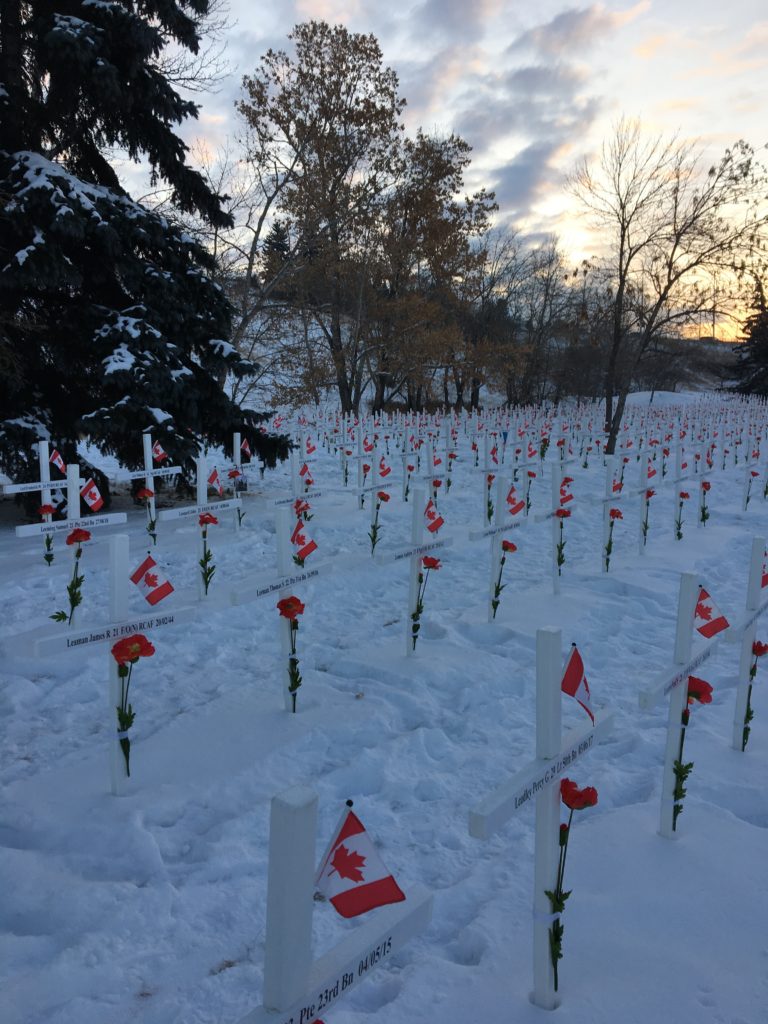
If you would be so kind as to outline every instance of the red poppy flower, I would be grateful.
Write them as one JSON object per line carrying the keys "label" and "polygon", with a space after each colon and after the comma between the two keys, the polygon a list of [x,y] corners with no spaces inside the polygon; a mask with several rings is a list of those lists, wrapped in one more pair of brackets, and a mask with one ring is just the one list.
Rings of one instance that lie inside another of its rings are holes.
{"label": "red poppy flower", "polygon": [[142,487],[140,491],[136,491],[136,498],[144,498],[145,500],[148,498],[154,498],[155,492],[150,490],[148,487]]}
{"label": "red poppy flower", "polygon": [[755,640],[752,646],[752,652],[755,657],[761,657],[768,653],[768,644]]}
{"label": "red poppy flower", "polygon": [[384,491],[379,491],[377,494],[378,499],[382,502],[387,502],[390,500],[390,496],[388,492]]}
{"label": "red poppy flower", "polygon": [[228,473],[228,479],[235,479],[242,475],[241,471],[236,468],[232,468]]}
{"label": "red poppy flower", "polygon": [[449,452],[448,455],[448,459],[450,460],[454,460],[457,458],[457,454],[453,452]]}
{"label": "red poppy flower", "polygon": [[752,470],[754,471],[751,471],[751,476],[754,478],[759,476],[759,473],[760,472]]}
{"label": "red poppy flower", "polygon": [[572,483],[573,483],[573,478],[567,476],[562,479],[561,487],[564,487]]}
{"label": "red poppy flower", "polygon": [[407,469],[408,473],[413,473],[415,468],[414,465],[407,465]]}
{"label": "red poppy flower", "polygon": [[487,477],[487,484],[490,486],[493,482],[495,479],[495,475],[493,474],[488,474]]}
{"label": "red poppy flower", "polygon": [[561,508],[556,510],[555,516],[561,519],[567,518],[571,516],[571,511],[572,510],[568,509]]}
{"label": "red poppy flower", "polygon": [[563,447],[565,444],[565,440],[566,439],[562,438],[557,441],[556,446],[559,447]]}
{"label": "red poppy flower", "polygon": [[620,509],[616,508],[612,508],[609,513],[611,520],[623,519],[623,515]]}
{"label": "red poppy flower", "polygon": [[443,485],[442,484],[442,479],[435,479],[432,481],[434,488],[438,488]]}
{"label": "red poppy flower", "polygon": [[78,528],[74,528],[66,538],[66,544],[71,546],[76,544],[78,545],[91,539],[91,535],[90,531]]}
{"label": "red poppy flower", "polygon": [[654,489],[648,489],[646,492],[646,500],[650,500],[655,494],[656,493]]}
{"label": "red poppy flower", "polygon": [[689,493],[690,492],[682,491],[679,494],[680,499],[683,500],[688,500],[690,496]]}
{"label": "red poppy flower", "polygon": [[598,800],[598,795],[595,787],[586,787],[581,789],[571,780],[567,778],[562,778],[560,786],[561,799],[566,806],[572,810],[578,810],[597,805]]}
{"label": "red poppy flower", "polygon": [[134,663],[141,657],[149,657],[155,653],[155,649],[151,642],[142,634],[136,634],[123,638],[113,645],[111,652],[117,663],[122,666],[128,663]]}
{"label": "red poppy flower", "polygon": [[688,705],[695,700],[702,704],[711,704],[713,688],[710,684],[703,680],[694,676],[689,676],[688,683],[687,699]]}
{"label": "red poppy flower", "polygon": [[711,483],[709,481],[705,480],[703,480],[701,486],[703,488],[701,489],[708,493],[711,487]]}
{"label": "red poppy flower", "polygon": [[367,475],[370,471],[371,467],[370,464],[363,463],[363,471],[364,475]]}
{"label": "red poppy flower", "polygon": [[624,457],[623,460],[624,465],[628,464],[630,460],[629,457]]}
{"label": "red poppy flower", "polygon": [[441,563],[439,559],[433,557],[427,556],[422,557],[422,564],[425,569],[437,570],[441,567]]}
{"label": "red poppy flower", "polygon": [[662,451],[664,457],[668,457],[670,454],[670,450],[668,447],[664,447]]}
{"label": "red poppy flower", "polygon": [[507,540],[502,540],[502,548],[504,552],[515,552],[517,549],[516,545],[512,542]]}
{"label": "red poppy flower", "polygon": [[527,476],[528,475],[529,478],[536,478],[536,474],[534,471],[530,471],[529,469]]}
{"label": "red poppy flower", "polygon": [[295,596],[289,596],[278,601],[276,605],[281,615],[291,621],[295,621],[299,615],[303,614],[306,606]]}
{"label": "red poppy flower", "polygon": [[204,513],[199,515],[199,525],[202,527],[209,525],[218,525],[218,518],[209,513]]}
{"label": "red poppy flower", "polygon": [[45,504],[41,505],[37,511],[39,516],[54,515],[55,509],[51,504]]}

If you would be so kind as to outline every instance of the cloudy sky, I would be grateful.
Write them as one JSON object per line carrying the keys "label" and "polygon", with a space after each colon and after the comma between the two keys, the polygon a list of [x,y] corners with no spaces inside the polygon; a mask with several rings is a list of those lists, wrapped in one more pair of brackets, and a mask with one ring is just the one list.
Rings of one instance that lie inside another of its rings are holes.
{"label": "cloudy sky", "polygon": [[564,175],[580,157],[596,153],[619,115],[639,116],[650,132],[674,133],[700,141],[710,161],[740,137],[760,148],[768,142],[768,122],[764,111],[768,89],[768,4],[763,0],[622,0],[580,5],[553,0],[354,0],[231,0],[233,27],[228,36],[227,56],[233,71],[215,96],[197,97],[202,104],[200,120],[183,131],[188,142],[201,132],[213,147],[238,131],[234,107],[243,74],[252,73],[266,48],[289,48],[288,34],[296,23],[313,19],[344,24],[350,31],[375,34],[381,46],[385,63],[396,70],[406,102],[405,126],[440,133],[457,132],[474,147],[468,186],[495,189],[501,217],[528,232],[556,232],[574,260],[591,254],[587,225],[576,216],[563,186]]}

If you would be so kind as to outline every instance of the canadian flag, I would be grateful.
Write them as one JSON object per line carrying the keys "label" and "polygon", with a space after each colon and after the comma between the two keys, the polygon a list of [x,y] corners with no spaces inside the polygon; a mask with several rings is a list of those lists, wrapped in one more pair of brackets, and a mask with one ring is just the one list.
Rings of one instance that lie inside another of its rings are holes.
{"label": "canadian flag", "polygon": [[159,442],[157,440],[152,447],[152,456],[154,461],[160,463],[168,457],[166,453]]}
{"label": "canadian flag", "polygon": [[437,533],[444,523],[444,519],[439,514],[433,500],[430,498],[427,502],[424,513],[425,523],[427,530],[431,533]]}
{"label": "canadian flag", "polygon": [[591,706],[591,696],[581,656],[577,649],[573,643],[561,682],[561,691],[574,698],[586,712],[594,724],[595,719]]}
{"label": "canadian flag", "polygon": [[436,467],[440,466],[442,464],[442,460],[437,454],[433,454],[433,466]]}
{"label": "canadian flag", "polygon": [[308,456],[312,454],[316,451],[316,447],[308,436],[306,439],[306,453]]}
{"label": "canadian flag", "polygon": [[299,471],[299,477],[303,478],[309,475],[310,471],[308,466],[306,462],[304,462],[301,467]]}
{"label": "canadian flag", "polygon": [[49,462],[56,466],[62,474],[66,474],[67,469],[63,459],[57,449],[55,449],[50,453]]}
{"label": "canadian flag", "polygon": [[768,550],[764,554],[761,578],[761,588],[765,588],[768,584]]}
{"label": "canadian flag", "polygon": [[406,897],[383,862],[359,818],[350,810],[345,815],[316,873],[315,884],[317,891],[327,898],[342,917],[351,918],[388,904],[404,901]]}
{"label": "canadian flag", "polygon": [[694,624],[697,631],[706,638],[710,638],[729,627],[729,623],[707,591],[700,586],[695,612]]}
{"label": "canadian flag", "polygon": [[573,500],[573,494],[568,491],[568,484],[562,484],[560,488],[560,505],[563,506],[569,502]]}
{"label": "canadian flag", "polygon": [[367,435],[363,440],[363,446],[364,452],[368,453],[372,452],[374,447],[373,442],[369,441]]}
{"label": "canadian flag", "polygon": [[651,460],[648,460],[647,469],[647,478],[650,479],[655,476],[657,472],[652,463]]}
{"label": "canadian flag", "polygon": [[149,555],[130,576],[131,581],[138,586],[142,594],[150,605],[155,605],[173,592],[174,588],[171,583],[157,572],[153,571],[158,563]]}
{"label": "canadian flag", "polygon": [[215,489],[220,496],[223,496],[223,488],[219,478],[218,472],[215,466],[209,475],[207,482],[209,487]]}
{"label": "canadian flag", "polygon": [[303,521],[299,518],[291,536],[291,542],[297,549],[297,557],[303,561],[313,552],[317,549],[317,543],[307,535],[305,525]]}
{"label": "canadian flag", "polygon": [[247,438],[241,442],[240,448],[243,453],[246,454],[250,461],[252,457],[252,453]]}
{"label": "canadian flag", "polygon": [[81,490],[80,494],[92,511],[97,512],[102,508],[104,503],[99,491],[93,479],[89,478]]}
{"label": "canadian flag", "polygon": [[496,465],[498,465],[498,459],[497,457],[498,449],[495,444],[490,450],[490,454],[492,462]]}
{"label": "canadian flag", "polygon": [[525,501],[518,499],[514,483],[510,488],[506,498],[510,515],[513,516],[517,514],[525,508]]}
{"label": "canadian flag", "polygon": [[534,459],[537,453],[537,449],[529,442],[528,447],[528,459]]}
{"label": "canadian flag", "polygon": [[384,457],[382,456],[379,463],[379,474],[382,478],[387,476],[391,471],[391,467],[387,466],[386,462]]}

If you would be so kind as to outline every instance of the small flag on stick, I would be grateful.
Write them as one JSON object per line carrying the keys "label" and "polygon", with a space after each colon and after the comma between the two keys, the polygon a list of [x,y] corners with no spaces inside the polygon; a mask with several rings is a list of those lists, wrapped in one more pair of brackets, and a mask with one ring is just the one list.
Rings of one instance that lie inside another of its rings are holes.
{"label": "small flag on stick", "polygon": [[156,605],[175,590],[169,580],[156,571],[157,562],[149,555],[130,576],[131,581],[138,587],[142,594],[150,605]]}
{"label": "small flag on stick", "polygon": [[704,588],[700,587],[697,604],[696,603],[694,624],[697,631],[708,640],[729,627],[729,622],[719,609],[709,594]]}
{"label": "small flag on stick", "polygon": [[340,825],[316,874],[315,884],[317,891],[327,898],[342,917],[351,918],[381,906],[405,900],[405,895],[382,860],[359,818],[350,810],[344,815]]}
{"label": "small flag on stick", "polygon": [[575,644],[573,644],[563,675],[561,685],[562,692],[574,698],[586,712],[594,724],[595,719],[591,706],[591,696],[589,686],[585,674],[583,662]]}

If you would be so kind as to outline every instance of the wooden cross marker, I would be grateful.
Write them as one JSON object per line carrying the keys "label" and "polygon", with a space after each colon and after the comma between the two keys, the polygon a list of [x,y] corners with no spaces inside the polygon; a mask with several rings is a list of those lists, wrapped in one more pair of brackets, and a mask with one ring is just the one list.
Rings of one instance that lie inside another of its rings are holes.
{"label": "wooden cross marker", "polygon": [[553,919],[546,890],[555,891],[557,878],[561,805],[559,778],[613,728],[613,712],[603,714],[595,726],[574,729],[563,737],[561,727],[561,684],[563,668],[560,630],[548,626],[536,632],[536,758],[482,800],[469,815],[469,833],[475,838],[488,839],[516,813],[533,799],[535,803],[535,845],[533,919],[533,1004],[545,1009],[553,1009],[558,1005],[554,987],[554,974],[550,954],[549,932]]}
{"label": "wooden cross marker", "polygon": [[311,1024],[333,1004],[368,976],[377,964],[386,962],[413,936],[424,930],[431,920],[433,895],[421,886],[408,893],[406,902],[379,908],[318,960],[313,960],[312,935],[317,795],[306,787],[294,787],[274,797],[271,804],[263,996],[263,1004],[240,1019],[239,1024]]}
{"label": "wooden cross marker", "polygon": [[768,609],[768,597],[761,602],[763,567],[765,561],[766,541],[765,537],[754,537],[752,544],[746,601],[746,615],[744,621],[732,629],[741,631],[741,646],[733,725],[732,748],[740,752],[743,748],[743,736],[748,697],[750,690],[750,671],[753,656],[752,649],[756,636],[758,617]]}
{"label": "wooden cross marker", "polygon": [[687,708],[688,678],[704,661],[708,659],[721,642],[722,633],[709,640],[693,655],[692,648],[694,621],[700,586],[698,578],[695,573],[682,573],[680,584],[676,632],[672,672],[664,670],[651,687],[639,694],[640,708],[648,710],[669,693],[668,722],[662,785],[659,834],[666,838],[676,838],[674,808],[676,802],[674,798],[675,783],[674,764],[679,755],[683,711]]}

